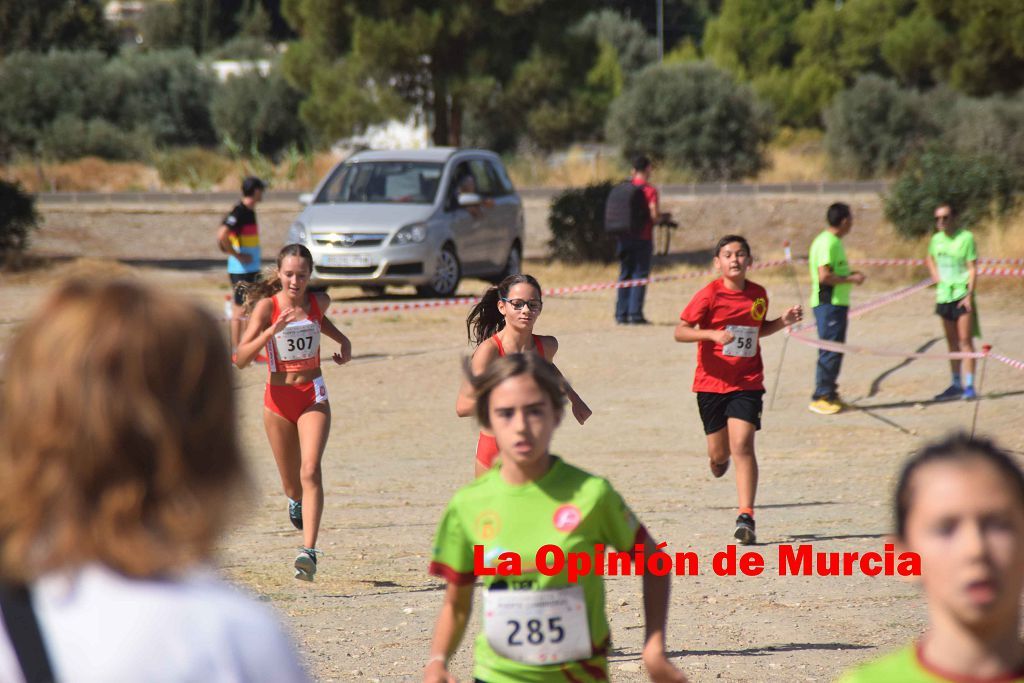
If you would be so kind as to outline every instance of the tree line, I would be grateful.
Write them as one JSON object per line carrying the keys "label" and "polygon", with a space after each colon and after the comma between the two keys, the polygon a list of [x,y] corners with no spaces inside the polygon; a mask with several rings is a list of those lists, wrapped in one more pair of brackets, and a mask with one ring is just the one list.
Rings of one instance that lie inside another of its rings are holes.
{"label": "tree line", "polygon": [[[149,3],[135,26],[109,26],[98,0],[21,2],[0,0],[0,156],[23,154],[63,159],[89,153],[115,158],[145,158],[165,146],[225,144],[274,156],[292,147],[317,148],[393,118],[422,117],[435,144],[486,146],[500,152],[556,150],[575,142],[609,142],[628,155],[642,150],[701,179],[736,179],[756,174],[765,164],[765,147],[781,126],[821,129],[836,171],[862,178],[895,173],[931,147],[947,147],[965,155],[1004,155],[1020,166],[1024,155],[1024,3],[1001,0],[664,0],[664,61],[659,61],[653,0],[349,0],[184,0]],[[202,64],[214,58],[266,58],[273,64],[269,75],[252,71],[219,84]]]}

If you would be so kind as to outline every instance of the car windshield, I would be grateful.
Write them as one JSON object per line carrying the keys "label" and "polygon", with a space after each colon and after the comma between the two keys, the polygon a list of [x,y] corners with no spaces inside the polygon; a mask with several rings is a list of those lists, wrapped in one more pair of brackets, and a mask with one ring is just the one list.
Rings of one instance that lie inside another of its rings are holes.
{"label": "car windshield", "polygon": [[359,161],[343,164],[337,168],[316,198],[314,203],[399,203],[432,204],[436,195],[443,168],[442,163],[395,161]]}

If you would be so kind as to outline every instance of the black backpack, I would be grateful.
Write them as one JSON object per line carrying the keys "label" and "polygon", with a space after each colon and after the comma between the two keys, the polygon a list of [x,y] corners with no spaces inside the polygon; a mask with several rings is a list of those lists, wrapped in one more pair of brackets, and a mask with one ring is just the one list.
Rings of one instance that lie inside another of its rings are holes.
{"label": "black backpack", "polygon": [[644,192],[644,185],[636,185],[629,181],[625,181],[614,186],[611,190],[606,201],[604,227],[607,234],[619,236],[631,236],[640,235],[651,216]]}

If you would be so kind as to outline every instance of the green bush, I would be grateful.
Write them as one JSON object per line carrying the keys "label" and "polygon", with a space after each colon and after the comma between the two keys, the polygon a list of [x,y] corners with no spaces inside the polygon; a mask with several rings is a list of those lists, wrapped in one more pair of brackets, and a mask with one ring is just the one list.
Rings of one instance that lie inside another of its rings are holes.
{"label": "green bush", "polygon": [[199,147],[190,147],[170,150],[158,156],[156,160],[156,168],[162,182],[170,186],[185,186],[194,190],[208,190],[223,179],[231,170],[231,164],[214,152]]}
{"label": "green bush", "polygon": [[98,51],[66,52],[57,51],[45,54],[20,52],[0,60],[0,151],[35,153],[42,134],[62,115],[84,120],[103,116],[106,109],[104,90],[95,75],[103,69],[106,57]]}
{"label": "green bush", "polygon": [[55,120],[40,136],[40,149],[45,157],[58,160],[67,160],[80,158],[86,156],[96,156],[111,160],[133,160],[145,158],[149,155],[151,140],[144,131],[126,133],[104,119],[83,120],[70,115],[63,115]]}
{"label": "green bush", "polygon": [[575,263],[593,261],[610,262],[614,257],[616,240],[604,231],[604,214],[605,204],[613,183],[604,182],[580,188],[571,188],[559,194],[552,200],[548,221],[552,237],[548,244],[555,259],[566,262]]}
{"label": "green bush", "polygon": [[969,227],[989,217],[1005,215],[1013,209],[1024,187],[1020,173],[1004,160],[989,156],[968,156],[932,147],[909,164],[890,189],[884,200],[885,213],[900,235],[910,238],[920,237],[930,233],[934,225],[933,210],[942,203],[949,203],[957,214],[962,225]]}
{"label": "green bush", "polygon": [[[212,77],[201,69],[194,55],[188,50],[130,54],[108,60],[102,53],[91,51],[80,52],[18,53],[0,61],[0,156],[16,152],[54,154],[65,159],[77,147],[107,150],[113,159],[125,159],[129,153],[143,154],[151,139],[157,145],[213,145],[217,140],[210,120],[209,103],[214,87]],[[113,145],[109,139],[111,130],[133,131],[128,145]],[[74,138],[66,143],[60,139],[62,133],[68,133]]]}
{"label": "green bush", "polygon": [[[935,110],[943,106],[952,109],[951,120],[944,126],[943,141],[945,145],[963,154],[1001,157],[1009,164],[1019,168],[1024,166],[1024,92],[1012,97],[997,95],[982,99],[961,96],[955,99],[951,108],[949,97],[942,103],[940,95],[933,98]],[[947,89],[940,89],[947,96],[953,93]]]}
{"label": "green bush", "polygon": [[38,216],[35,210],[35,198],[21,190],[21,186],[0,180],[0,265],[11,263],[13,259],[24,251],[27,246],[30,231],[37,227]]}
{"label": "green bush", "polygon": [[639,73],[629,87],[612,103],[607,123],[607,136],[610,142],[620,145],[627,159],[642,153],[680,169],[691,171],[699,180],[711,181],[736,179],[753,175],[766,165],[765,147],[774,132],[770,115],[748,86],[738,84],[726,73],[707,63],[678,63],[651,66]]}
{"label": "green bush", "polygon": [[213,145],[217,141],[211,120],[209,105],[215,86],[214,77],[201,68],[191,50],[179,50],[143,53],[130,53],[107,63],[99,77],[104,86],[106,105],[105,118],[123,129],[132,130],[145,127],[159,146]]}
{"label": "green bush", "polygon": [[214,92],[211,104],[211,116],[218,135],[222,140],[229,139],[244,149],[255,149],[263,154],[275,157],[292,145],[306,145],[307,136],[298,114],[301,94],[289,86],[281,73],[275,70],[265,77],[254,71],[229,78],[223,85]]}
{"label": "green bush", "polygon": [[839,93],[825,112],[826,144],[832,162],[837,169],[862,178],[876,177],[897,171],[929,142],[935,140],[940,134],[940,123],[929,110],[927,99],[915,92],[902,89],[896,82],[874,75],[868,75],[859,78],[851,88]]}

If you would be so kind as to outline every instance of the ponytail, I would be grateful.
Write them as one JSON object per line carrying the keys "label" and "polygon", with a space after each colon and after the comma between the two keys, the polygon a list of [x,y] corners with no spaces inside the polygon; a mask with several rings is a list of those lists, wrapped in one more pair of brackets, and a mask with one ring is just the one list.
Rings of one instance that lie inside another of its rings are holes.
{"label": "ponytail", "polygon": [[478,303],[471,310],[466,320],[467,334],[470,341],[477,346],[505,327],[505,319],[498,309],[497,305],[500,299],[507,297],[511,287],[517,284],[528,284],[537,290],[538,297],[542,297],[542,291],[539,283],[534,277],[524,274],[514,274],[505,278],[498,284],[489,288]]}
{"label": "ponytail", "polygon": [[283,288],[280,282],[278,267],[262,270],[256,280],[252,282],[240,282],[237,286],[243,293],[244,304],[243,309],[246,316],[251,315],[252,311],[260,300],[273,296]]}
{"label": "ponytail", "polygon": [[500,297],[499,287],[495,286],[490,286],[481,299],[471,310],[466,320],[467,334],[470,341],[476,345],[480,344],[499,330],[505,326],[504,318],[496,307]]}
{"label": "ponytail", "polygon": [[277,257],[275,268],[262,271],[256,281],[250,283],[242,282],[237,286],[244,292],[244,310],[246,315],[250,314],[255,306],[260,300],[273,296],[282,289],[279,276],[279,272],[284,258],[288,256],[298,256],[306,261],[311,275],[313,271],[313,257],[308,248],[300,244],[289,244],[282,248]]}

